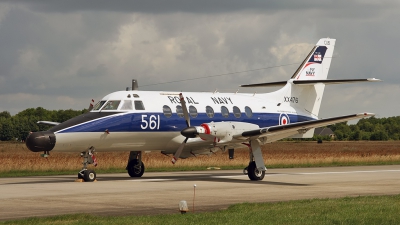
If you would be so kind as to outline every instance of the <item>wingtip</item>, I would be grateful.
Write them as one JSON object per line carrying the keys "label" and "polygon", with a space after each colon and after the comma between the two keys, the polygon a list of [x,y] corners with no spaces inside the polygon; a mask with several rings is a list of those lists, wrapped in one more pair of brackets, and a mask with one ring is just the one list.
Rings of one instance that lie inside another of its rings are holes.
{"label": "wingtip", "polygon": [[381,82],[382,80],[374,78],[368,78],[367,81],[372,82]]}
{"label": "wingtip", "polygon": [[366,112],[357,114],[359,116],[367,117],[374,116],[375,116],[375,113],[371,113]]}

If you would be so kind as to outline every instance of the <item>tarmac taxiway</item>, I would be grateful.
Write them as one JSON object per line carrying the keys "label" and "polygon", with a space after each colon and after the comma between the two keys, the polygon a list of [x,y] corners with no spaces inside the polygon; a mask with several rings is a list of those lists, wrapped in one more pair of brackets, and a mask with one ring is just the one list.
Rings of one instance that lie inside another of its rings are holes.
{"label": "tarmac taxiway", "polygon": [[118,215],[178,213],[178,203],[182,200],[186,200],[191,211],[194,199],[194,211],[212,211],[226,208],[232,204],[246,202],[269,202],[316,198],[335,198],[347,196],[374,195],[389,195],[400,194],[400,165],[392,166],[368,166],[274,169],[269,169],[263,181],[251,181],[239,170],[219,170],[188,172],[166,172],[158,173],[146,172],[142,178],[131,178],[126,174],[97,174],[97,182],[74,182],[77,176],[69,175],[4,178],[0,178],[0,220],[8,220],[29,217],[58,215],[62,214],[85,213],[97,215]]}

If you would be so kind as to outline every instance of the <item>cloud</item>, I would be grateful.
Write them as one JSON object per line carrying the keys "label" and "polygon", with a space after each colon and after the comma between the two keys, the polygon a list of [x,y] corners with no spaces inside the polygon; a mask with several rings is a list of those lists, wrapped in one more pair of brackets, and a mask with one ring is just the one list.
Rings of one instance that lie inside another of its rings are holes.
{"label": "cloud", "polygon": [[[130,85],[131,79],[136,78],[142,90],[205,91],[235,92],[240,84],[285,80],[297,69],[298,65],[284,65],[301,62],[319,38],[328,37],[337,39],[334,57],[329,75],[333,79],[374,77],[384,79],[384,83],[367,85],[363,84],[327,87],[321,111],[322,116],[335,115],[362,110],[376,112],[386,111],[380,114],[387,116],[399,114],[400,106],[392,104],[393,98],[376,94],[380,92],[390,95],[389,90],[398,95],[395,86],[400,84],[400,79],[397,72],[400,32],[395,28],[400,18],[399,5],[397,1],[290,1],[196,1],[76,1],[15,0],[0,2],[0,96],[21,96],[17,102],[7,101],[7,105],[0,109],[10,111],[14,114],[30,106],[40,106],[53,109],[85,108],[91,98],[98,100],[110,92],[121,90]],[[143,85],[169,82],[257,69],[268,67],[274,68],[197,80],[148,86]],[[239,92],[265,92],[273,89],[243,89]],[[34,101],[28,95],[37,97]],[[62,95],[62,100],[56,101]]]}

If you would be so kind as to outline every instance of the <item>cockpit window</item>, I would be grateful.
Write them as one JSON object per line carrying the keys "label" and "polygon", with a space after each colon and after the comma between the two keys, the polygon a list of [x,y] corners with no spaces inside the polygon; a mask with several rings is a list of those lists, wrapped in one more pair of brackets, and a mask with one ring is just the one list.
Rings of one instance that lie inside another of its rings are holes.
{"label": "cockpit window", "polygon": [[145,110],[145,108],[142,101],[136,100],[135,102],[134,100],[135,110]]}
{"label": "cockpit window", "polygon": [[103,110],[117,110],[120,103],[120,101],[117,101],[112,100],[108,101],[102,109]]}
{"label": "cockpit window", "polygon": [[134,109],[132,107],[132,101],[130,100],[124,100],[122,105],[120,109],[121,110],[130,110]]}
{"label": "cockpit window", "polygon": [[96,104],[93,108],[92,110],[98,110],[103,106],[106,101],[100,101],[97,103]]}

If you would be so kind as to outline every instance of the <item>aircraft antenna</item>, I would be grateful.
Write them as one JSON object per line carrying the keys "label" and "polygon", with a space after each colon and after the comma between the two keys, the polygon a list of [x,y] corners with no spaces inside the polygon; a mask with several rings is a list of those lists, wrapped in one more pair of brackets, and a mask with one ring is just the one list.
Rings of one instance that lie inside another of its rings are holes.
{"label": "aircraft antenna", "polygon": [[132,79],[132,90],[138,90],[138,83],[136,79]]}
{"label": "aircraft antenna", "polygon": [[243,71],[226,73],[222,74],[213,75],[201,77],[191,78],[179,80],[157,83],[142,85],[142,87],[152,86],[157,85],[173,83],[188,81],[202,79],[214,77],[224,76],[237,74],[241,73],[252,72],[257,71],[270,69],[282,67],[286,66],[297,65],[300,63],[298,62],[295,63],[285,64],[274,66],[266,67],[262,68],[254,69]]}

